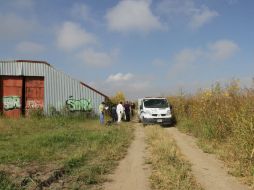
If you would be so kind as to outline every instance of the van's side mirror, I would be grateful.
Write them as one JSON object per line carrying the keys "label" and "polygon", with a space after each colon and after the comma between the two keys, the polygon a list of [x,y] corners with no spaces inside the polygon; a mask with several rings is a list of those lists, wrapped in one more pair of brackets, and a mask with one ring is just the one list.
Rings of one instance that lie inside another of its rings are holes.
{"label": "van's side mirror", "polygon": [[143,108],[141,104],[140,106],[140,110],[144,109]]}

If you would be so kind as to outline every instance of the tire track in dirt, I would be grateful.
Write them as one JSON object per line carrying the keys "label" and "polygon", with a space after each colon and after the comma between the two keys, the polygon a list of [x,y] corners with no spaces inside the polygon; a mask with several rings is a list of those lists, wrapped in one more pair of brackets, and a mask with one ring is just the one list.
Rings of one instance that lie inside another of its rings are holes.
{"label": "tire track in dirt", "polygon": [[246,185],[241,184],[232,176],[227,173],[226,169],[223,165],[223,162],[216,159],[215,155],[208,154],[203,152],[196,144],[195,138],[180,132],[175,128],[174,127],[165,129],[172,135],[176,142],[181,152],[192,165],[192,171],[198,183],[200,183],[203,188],[207,190],[247,190],[249,189]]}
{"label": "tire track in dirt", "polygon": [[145,138],[144,129],[140,124],[134,123],[135,128],[135,138],[128,150],[128,152],[126,156],[120,163],[114,174],[108,177],[112,180],[111,182],[107,182],[104,186],[105,190],[148,190],[150,189],[149,183],[149,179],[150,173],[149,168],[147,164],[145,164],[145,155],[146,157],[145,148]]}

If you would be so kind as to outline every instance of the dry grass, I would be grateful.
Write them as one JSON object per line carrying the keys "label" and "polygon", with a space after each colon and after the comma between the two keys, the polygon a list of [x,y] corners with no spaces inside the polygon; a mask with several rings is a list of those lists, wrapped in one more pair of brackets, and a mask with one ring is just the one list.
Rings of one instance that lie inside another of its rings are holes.
{"label": "dry grass", "polygon": [[205,90],[201,90],[194,95],[190,96],[181,96],[169,97],[170,101],[174,106],[174,110],[179,124],[178,126],[181,130],[194,135],[199,138],[199,145],[203,148],[205,152],[214,153],[218,154],[226,162],[230,169],[230,173],[243,179],[246,183],[253,186],[254,184],[254,88],[244,89],[239,88],[238,81],[233,80],[230,84],[223,88],[218,83],[210,89]]}
{"label": "dry grass", "polygon": [[173,139],[164,130],[157,126],[152,126],[146,129],[146,131],[148,146],[151,155],[148,160],[150,164],[151,162],[152,172],[150,179],[151,181],[152,189],[159,190],[198,190],[202,189],[195,181],[191,173],[191,167],[189,163],[183,159]]}

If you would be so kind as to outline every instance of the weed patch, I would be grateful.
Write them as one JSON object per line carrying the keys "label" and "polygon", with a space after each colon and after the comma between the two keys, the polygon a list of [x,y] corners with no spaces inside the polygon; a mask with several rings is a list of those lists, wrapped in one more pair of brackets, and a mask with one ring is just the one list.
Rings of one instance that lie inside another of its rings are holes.
{"label": "weed patch", "polygon": [[152,189],[159,190],[169,189],[174,190],[185,190],[202,189],[195,181],[191,173],[190,164],[183,159],[174,141],[165,131],[158,127],[153,127],[151,128],[146,128],[147,141],[149,146],[149,148],[151,155],[148,162],[151,163],[152,169],[152,174],[150,178],[152,187]]}
{"label": "weed patch", "polygon": [[18,189],[15,184],[13,184],[6,173],[2,171],[0,171],[0,190],[18,190]]}

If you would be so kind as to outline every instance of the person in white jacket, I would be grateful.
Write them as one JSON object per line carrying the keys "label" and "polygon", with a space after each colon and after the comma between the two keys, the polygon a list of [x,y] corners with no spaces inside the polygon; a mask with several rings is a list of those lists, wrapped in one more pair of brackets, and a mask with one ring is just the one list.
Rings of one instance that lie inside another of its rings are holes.
{"label": "person in white jacket", "polygon": [[122,104],[122,102],[120,102],[117,106],[116,110],[118,118],[118,123],[121,122],[122,117],[124,112],[124,108]]}

